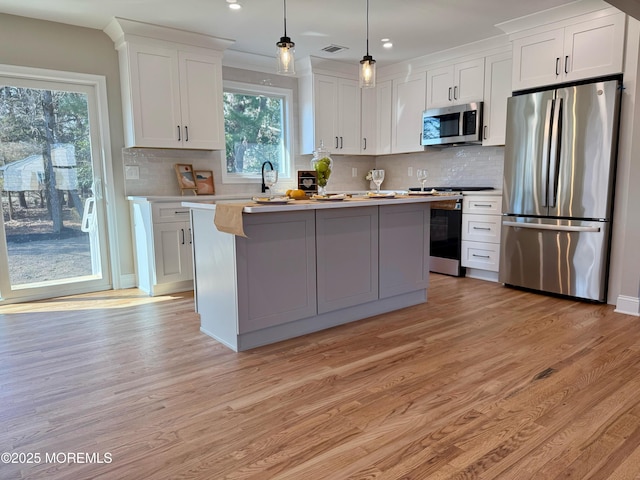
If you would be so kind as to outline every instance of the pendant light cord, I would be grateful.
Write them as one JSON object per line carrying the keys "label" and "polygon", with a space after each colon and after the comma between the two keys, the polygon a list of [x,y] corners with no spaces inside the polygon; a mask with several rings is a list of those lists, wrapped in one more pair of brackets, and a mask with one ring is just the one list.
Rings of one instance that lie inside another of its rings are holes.
{"label": "pendant light cord", "polygon": [[284,37],[287,37],[286,24],[286,0],[283,0],[284,6]]}
{"label": "pendant light cord", "polygon": [[369,56],[369,49],[368,51],[369,45],[369,0],[367,0],[366,3],[366,55]]}

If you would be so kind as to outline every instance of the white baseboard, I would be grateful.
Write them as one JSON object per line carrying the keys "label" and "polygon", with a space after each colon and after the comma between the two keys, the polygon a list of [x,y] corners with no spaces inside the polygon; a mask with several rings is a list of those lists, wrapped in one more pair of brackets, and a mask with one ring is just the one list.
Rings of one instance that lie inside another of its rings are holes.
{"label": "white baseboard", "polygon": [[478,279],[495,282],[498,282],[498,272],[484,270],[472,268],[467,268],[465,276],[471,278]]}
{"label": "white baseboard", "polygon": [[640,316],[640,298],[636,297],[632,297],[623,295],[619,295],[617,299],[616,305],[615,312],[620,313],[637,316]]}
{"label": "white baseboard", "polygon": [[119,284],[116,286],[114,285],[115,288],[120,289],[125,289],[137,287],[137,278],[135,274],[123,274],[125,275],[120,275],[119,280]]}

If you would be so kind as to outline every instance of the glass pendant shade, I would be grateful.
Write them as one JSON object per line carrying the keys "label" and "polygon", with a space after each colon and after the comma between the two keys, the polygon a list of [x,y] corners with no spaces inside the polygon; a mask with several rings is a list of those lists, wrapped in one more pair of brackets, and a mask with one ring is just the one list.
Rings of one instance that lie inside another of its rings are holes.
{"label": "glass pendant shade", "polygon": [[281,37],[280,41],[276,43],[277,49],[277,73],[285,75],[295,75],[295,60],[294,56],[295,48],[294,50],[295,44],[290,38],[285,36],[286,37]]}
{"label": "glass pendant shade", "polygon": [[360,62],[359,84],[360,88],[374,88],[376,84],[376,62],[370,54],[368,49],[369,45],[369,0],[367,0],[366,5],[366,54]]}
{"label": "glass pendant shade", "polygon": [[376,61],[369,55],[365,55],[360,62],[360,66],[359,83],[360,88],[374,88],[376,84]]}
{"label": "glass pendant shade", "polygon": [[276,44],[277,48],[277,73],[284,75],[295,75],[295,64],[294,51],[295,43],[287,36],[286,21],[286,0],[283,0],[284,24],[284,34]]}

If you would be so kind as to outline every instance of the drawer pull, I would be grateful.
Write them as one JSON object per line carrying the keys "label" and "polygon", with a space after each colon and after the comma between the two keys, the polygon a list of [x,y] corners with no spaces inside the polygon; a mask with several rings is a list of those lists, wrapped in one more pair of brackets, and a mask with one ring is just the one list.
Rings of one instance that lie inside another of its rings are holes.
{"label": "drawer pull", "polygon": [[489,231],[492,229],[489,227],[479,227],[473,226],[475,227],[471,227],[475,230]]}
{"label": "drawer pull", "polygon": [[474,203],[473,206],[475,207],[488,208],[492,208],[492,205],[490,204],[480,204]]}
{"label": "drawer pull", "polygon": [[187,214],[190,212],[186,211],[174,211],[174,214],[178,215],[179,214]]}
{"label": "drawer pull", "polygon": [[473,257],[486,259],[490,259],[491,257],[488,255],[484,255],[472,254]]}

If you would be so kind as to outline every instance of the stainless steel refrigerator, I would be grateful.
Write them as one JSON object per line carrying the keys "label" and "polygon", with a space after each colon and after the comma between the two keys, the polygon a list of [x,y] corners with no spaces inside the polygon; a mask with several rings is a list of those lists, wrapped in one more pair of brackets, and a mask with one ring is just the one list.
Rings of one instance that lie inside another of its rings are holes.
{"label": "stainless steel refrigerator", "polygon": [[612,213],[621,85],[620,80],[608,80],[512,96],[508,101],[504,170],[503,209],[499,279],[504,284],[603,302],[606,298]]}

